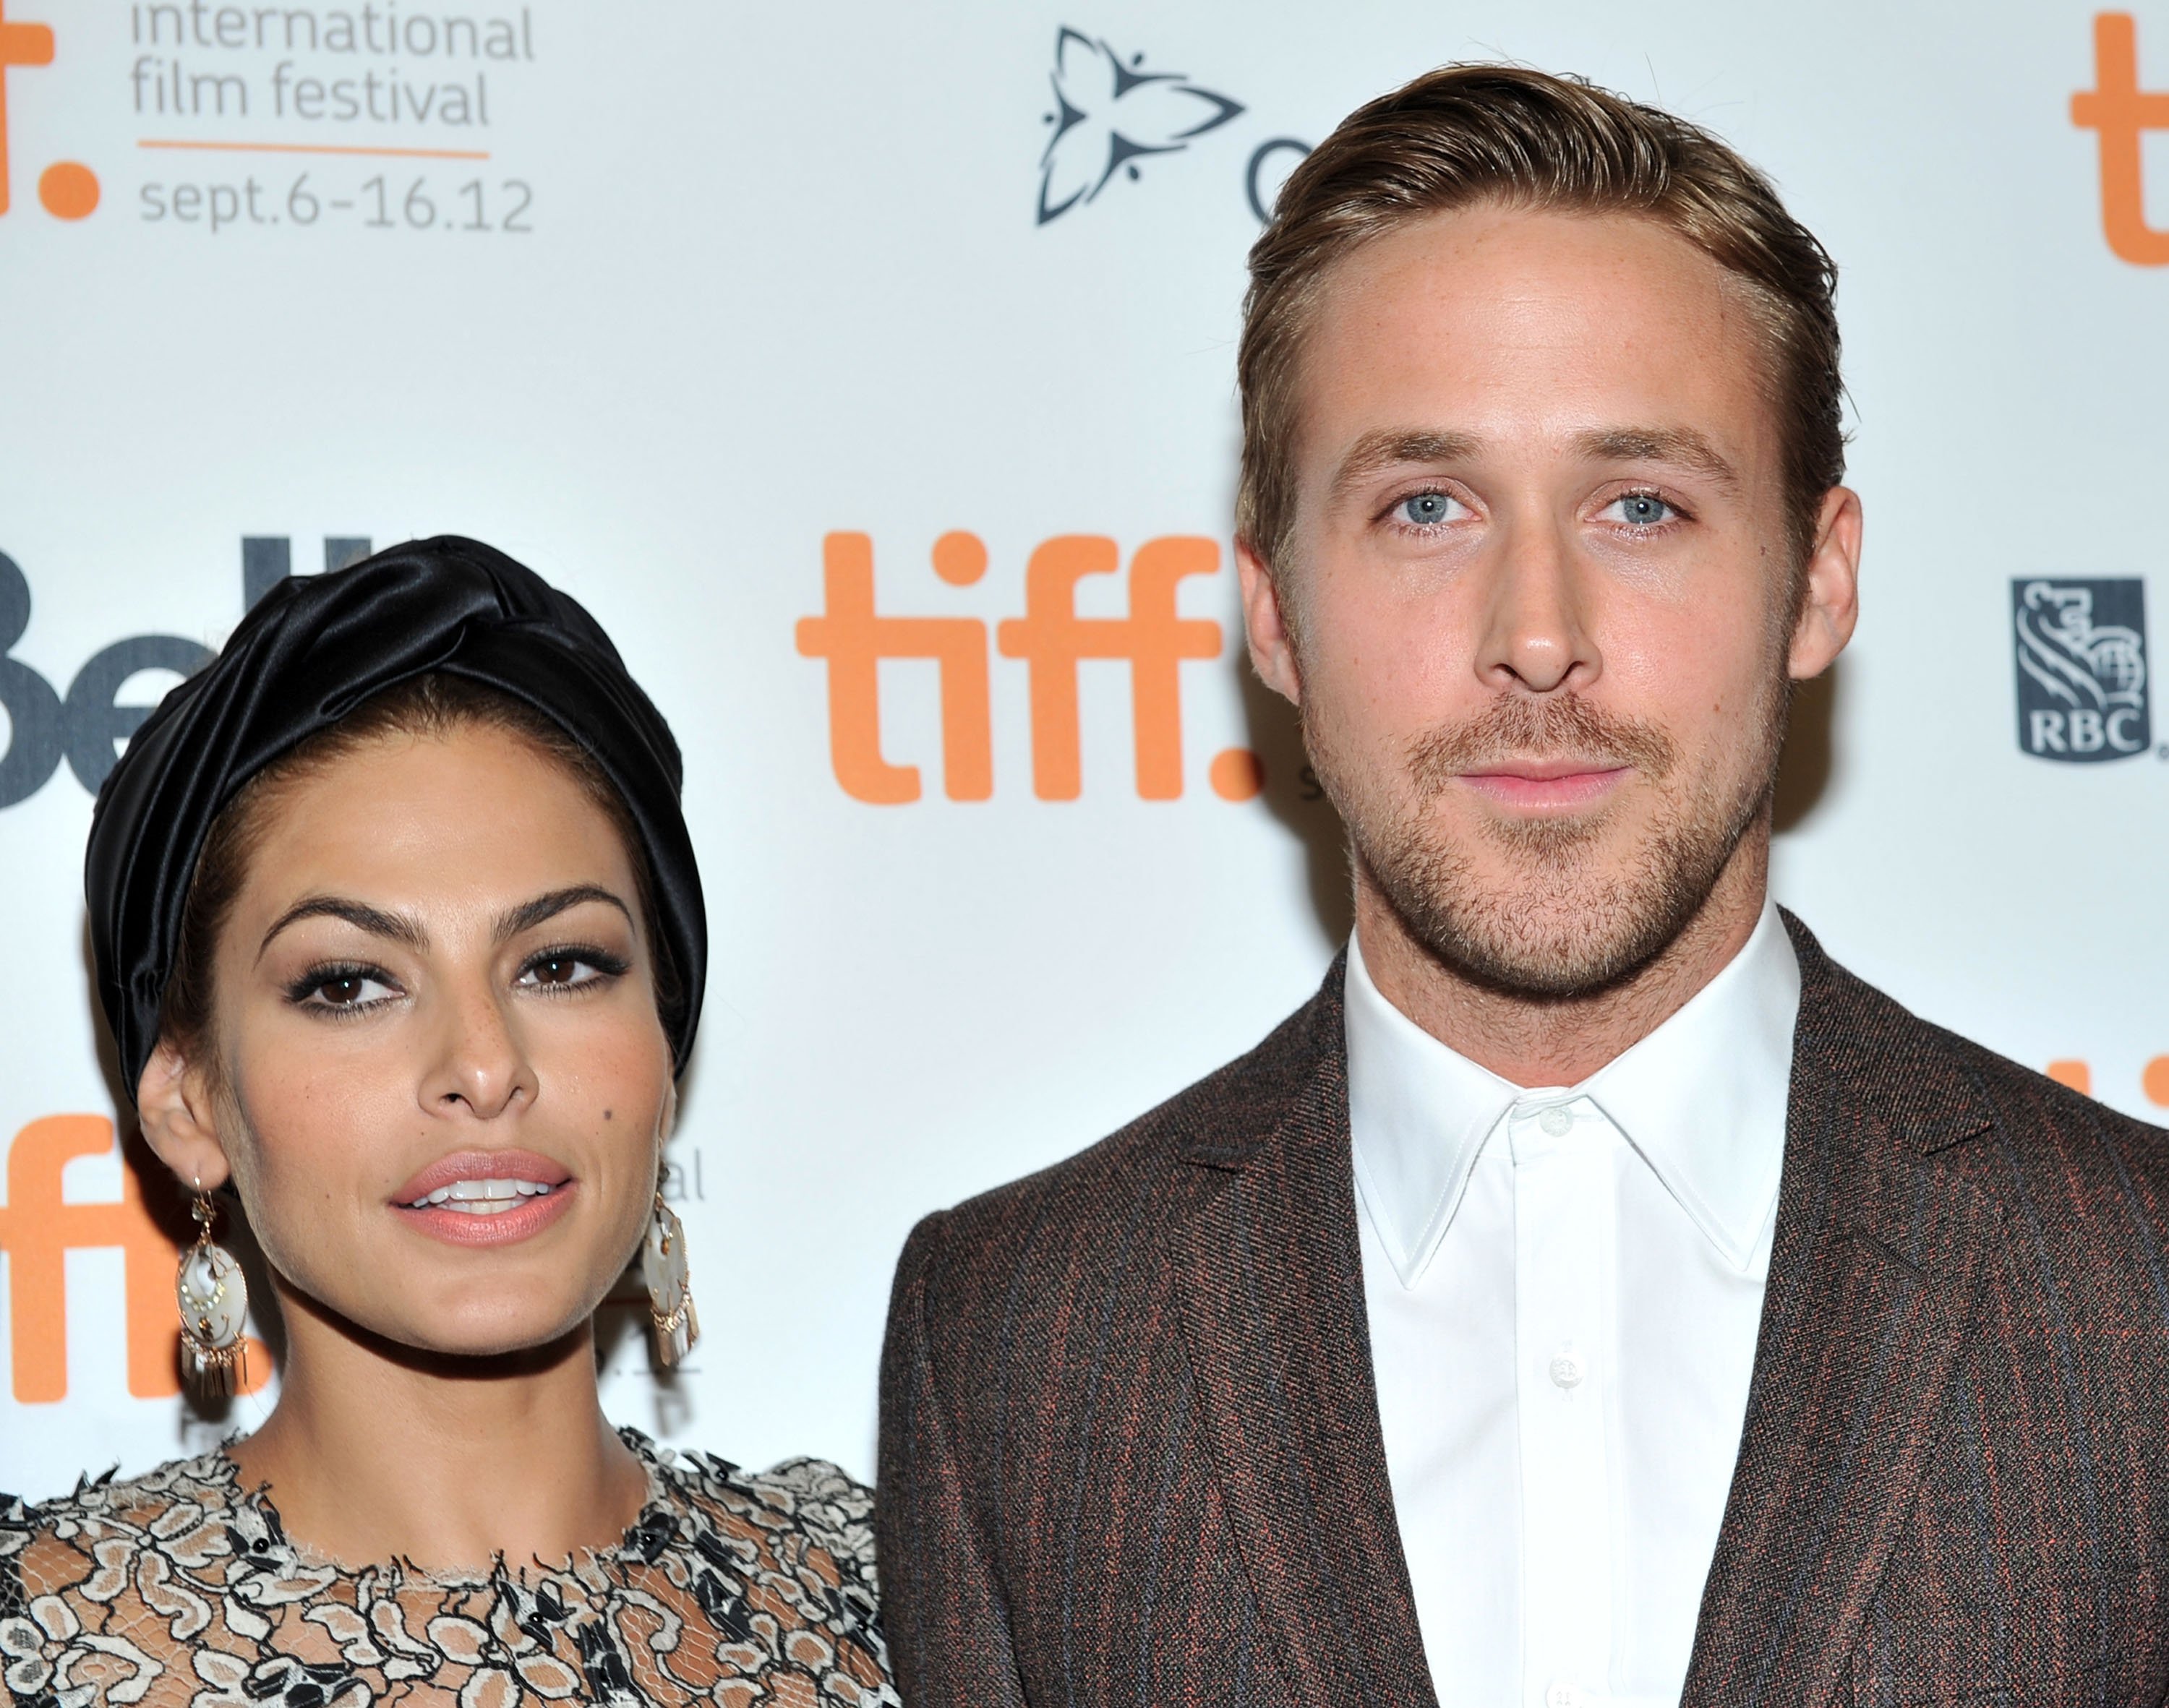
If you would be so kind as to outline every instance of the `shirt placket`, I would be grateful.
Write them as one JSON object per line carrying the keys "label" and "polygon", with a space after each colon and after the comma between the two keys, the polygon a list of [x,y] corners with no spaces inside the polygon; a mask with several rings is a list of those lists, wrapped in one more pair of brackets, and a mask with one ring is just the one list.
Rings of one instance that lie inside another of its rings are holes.
{"label": "shirt placket", "polygon": [[1516,1356],[1521,1497],[1522,1701],[1525,1708],[1592,1708],[1606,1700],[1612,1648],[1612,1586],[1605,1390],[1610,1374],[1599,1361],[1608,1318],[1607,1268],[1613,1196],[1601,1118],[1586,1100],[1516,1103],[1508,1119],[1515,1163]]}

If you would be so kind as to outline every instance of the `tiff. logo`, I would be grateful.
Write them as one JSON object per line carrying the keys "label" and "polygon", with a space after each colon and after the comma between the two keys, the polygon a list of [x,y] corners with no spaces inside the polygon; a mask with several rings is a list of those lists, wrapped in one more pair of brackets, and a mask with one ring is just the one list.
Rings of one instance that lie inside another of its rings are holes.
{"label": "tiff. logo", "polygon": [[[1150,801],[1179,799],[1184,791],[1180,665],[1219,657],[1223,639],[1218,621],[1179,615],[1176,596],[1184,579],[1218,573],[1221,546],[1208,537],[1169,536],[1147,540],[1130,556],[1126,615],[1095,618],[1078,614],[1075,592],[1087,577],[1117,574],[1122,564],[1117,542],[1105,536],[1064,535],[1042,542],[1027,561],[1024,615],[999,622],[994,637],[1000,657],[1023,662],[1027,668],[1034,794],[1043,801],[1074,801],[1082,790],[1078,668],[1084,660],[1120,661],[1129,667],[1136,792]],[[831,760],[838,782],[852,798],[878,805],[909,804],[922,795],[919,769],[890,763],[882,754],[878,674],[883,660],[931,661],[938,668],[945,793],[953,801],[985,801],[994,792],[988,625],[977,618],[883,615],[876,610],[873,542],[865,533],[836,532],[823,540],[824,611],[797,625],[797,652],[827,662]],[[972,586],[984,577],[989,555],[978,536],[959,531],[943,535],[932,549],[935,573],[951,586]],[[1208,772],[1214,791],[1229,801],[1254,797],[1263,782],[1256,756],[1240,748],[1217,754]]]}
{"label": "tiff. logo", "polygon": [[2136,24],[2130,13],[2111,12],[2097,14],[2093,21],[2096,88],[2073,95],[2070,112],[2074,125],[2097,132],[2102,226],[2109,248],[2123,261],[2144,267],[2169,264],[2169,233],[2154,229],[2146,221],[2141,144],[2146,131],[2169,130],[2169,93],[2143,91],[2139,85]]}
{"label": "tiff. logo", "polygon": [[[13,67],[41,67],[51,65],[55,57],[55,36],[50,25],[7,21],[4,13],[4,0],[0,0],[0,215],[8,212],[10,205],[9,128],[7,99],[8,72]],[[88,167],[74,161],[61,161],[48,166],[39,178],[39,197],[47,211],[61,220],[80,220],[95,210],[101,193],[99,180]]]}

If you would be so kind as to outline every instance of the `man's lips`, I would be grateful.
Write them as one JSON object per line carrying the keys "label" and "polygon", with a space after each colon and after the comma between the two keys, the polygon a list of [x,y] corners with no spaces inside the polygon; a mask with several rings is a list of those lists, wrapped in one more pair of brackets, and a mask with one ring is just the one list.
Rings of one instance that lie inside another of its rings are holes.
{"label": "man's lips", "polygon": [[1569,811],[1600,801],[1631,774],[1633,767],[1582,758],[1531,759],[1505,762],[1460,773],[1460,780],[1495,804],[1525,811]]}
{"label": "man's lips", "polygon": [[551,1158],[525,1150],[456,1152],[440,1159],[412,1177],[392,1194],[392,1207],[401,1218],[420,1231],[452,1243],[466,1246],[505,1244],[524,1239],[555,1221],[568,1207],[578,1187],[568,1169]]}

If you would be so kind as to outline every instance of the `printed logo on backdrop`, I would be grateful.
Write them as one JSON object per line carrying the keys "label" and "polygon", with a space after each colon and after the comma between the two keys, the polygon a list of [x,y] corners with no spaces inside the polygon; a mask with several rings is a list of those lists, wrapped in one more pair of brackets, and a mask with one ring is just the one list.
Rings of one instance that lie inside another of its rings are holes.
{"label": "printed logo on backdrop", "polygon": [[[5,13],[4,0],[0,0],[0,216],[10,211],[12,191],[12,135],[7,96],[10,72],[17,69],[51,67],[56,58],[56,34],[48,24],[8,20]],[[39,201],[49,214],[61,220],[77,221],[94,211],[101,196],[99,180],[89,167],[73,160],[61,160],[46,164],[37,174]]]}
{"label": "printed logo on backdrop", "polygon": [[[995,625],[993,650],[1026,671],[1033,792],[1041,801],[1076,801],[1084,790],[1079,695],[1080,665],[1088,661],[1125,665],[1129,678],[1134,787],[1139,799],[1173,801],[1186,793],[1180,666],[1220,657],[1223,638],[1218,621],[1180,615],[1177,596],[1185,580],[1218,573],[1219,542],[1195,535],[1147,540],[1128,556],[1125,615],[1084,616],[1075,609],[1079,585],[1088,577],[1120,575],[1124,560],[1119,543],[1108,536],[1066,535],[1043,541],[1031,552],[1025,570],[1024,612]],[[924,794],[919,766],[893,762],[884,755],[879,668],[885,661],[919,661],[934,665],[938,685],[944,793],[953,801],[983,801],[994,794],[989,624],[976,616],[890,615],[877,611],[873,540],[863,533],[837,532],[823,540],[824,610],[797,624],[797,651],[826,664],[831,761],[837,782],[851,798],[877,806],[914,803]],[[935,540],[930,555],[934,575],[954,588],[978,585],[989,568],[989,551],[978,535],[956,529]],[[1246,748],[1218,752],[1207,766],[1207,783],[1222,800],[1249,801],[1263,789],[1261,762]]]}
{"label": "printed logo on backdrop", "polygon": [[[535,184],[500,170],[498,130],[524,71],[538,59],[534,10],[401,12],[396,5],[237,7],[193,0],[131,0],[125,57],[83,68],[65,59],[50,25],[9,19],[0,0],[0,216],[9,211],[11,151],[24,152],[10,126],[7,95],[11,74],[67,63],[70,110],[83,108],[101,87],[132,119],[144,167],[133,203],[140,223],[212,237],[247,230],[284,240],[332,231],[522,235],[535,230]],[[38,170],[38,199],[55,217],[79,221],[100,205],[100,177],[78,161],[56,160]]]}
{"label": "printed logo on backdrop", "polygon": [[42,789],[64,760],[84,788],[94,794],[116,761],[119,748],[147,716],[152,702],[124,700],[123,690],[147,672],[184,677],[209,660],[211,652],[198,642],[170,635],[140,635],[115,641],[94,653],[76,673],[64,694],[34,668],[10,656],[29,628],[33,604],[29,580],[13,559],[0,552],[0,707],[6,717],[7,746],[0,753],[0,808],[14,806]]}
{"label": "printed logo on backdrop", "polygon": [[2169,234],[2149,226],[2145,211],[2143,146],[2145,132],[2169,130],[2169,93],[2141,90],[2139,82],[2137,26],[2132,13],[2105,11],[2093,19],[2095,88],[2073,94],[2069,110],[2075,126],[2097,132],[2101,217],[2107,245],[2118,258],[2135,266],[2169,265]]}
{"label": "printed logo on backdrop", "polygon": [[[1179,72],[1146,69],[1146,55],[1139,51],[1125,56],[1105,40],[1066,25],[1058,31],[1049,78],[1054,106],[1042,117],[1051,133],[1041,157],[1037,221],[1041,226],[1095,201],[1111,182],[1141,182],[1148,160],[1180,153],[1245,114],[1245,105]],[[1279,136],[1252,148],[1243,181],[1249,204],[1262,224],[1280,179],[1308,150],[1308,144]]]}
{"label": "printed logo on backdrop", "polygon": [[141,148],[175,164],[138,185],[136,216],[143,223],[212,235],[245,230],[285,239],[341,231],[472,236],[531,232],[535,188],[526,178],[500,175],[495,132],[520,75],[538,58],[533,9],[402,13],[392,6],[244,8],[133,0],[126,86]]}
{"label": "printed logo on backdrop", "polygon": [[[0,551],[0,710],[5,716],[6,746],[0,748],[0,809],[17,805],[40,790],[65,762],[82,786],[94,795],[115,763],[122,746],[141,725],[163,691],[210,660],[211,651],[198,641],[172,635],[138,635],[102,647],[76,672],[64,694],[37,670],[11,655],[29,629],[32,611],[31,585],[16,561]],[[290,542],[285,537],[252,536],[241,540],[242,608],[251,607],[292,568]],[[323,538],[323,567],[334,570],[369,554],[370,541],[365,537],[338,535]]]}
{"label": "printed logo on backdrop", "polygon": [[2142,581],[2135,578],[2070,580],[2033,578],[2012,582],[2012,600],[2020,747],[2035,757],[2069,763],[2099,763],[2134,757],[2152,746]]}

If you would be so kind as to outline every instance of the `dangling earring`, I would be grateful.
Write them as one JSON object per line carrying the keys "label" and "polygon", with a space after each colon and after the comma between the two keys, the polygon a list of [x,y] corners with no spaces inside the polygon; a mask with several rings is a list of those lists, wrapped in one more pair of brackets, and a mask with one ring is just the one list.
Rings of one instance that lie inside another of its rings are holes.
{"label": "dangling earring", "polygon": [[658,1190],[654,1200],[654,1211],[643,1243],[642,1271],[650,1299],[658,1362],[666,1367],[679,1363],[699,1337],[700,1328],[689,1285],[684,1232],[679,1219],[665,1204]]}
{"label": "dangling earring", "polygon": [[203,1398],[231,1398],[248,1381],[243,1332],[248,1302],[247,1284],[240,1265],[232,1253],[212,1241],[211,1230],[215,1211],[211,1196],[202,1191],[198,1181],[192,1212],[199,1229],[197,1241],[180,1257],[176,1285],[182,1331],[183,1374],[191,1390]]}

